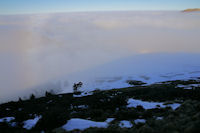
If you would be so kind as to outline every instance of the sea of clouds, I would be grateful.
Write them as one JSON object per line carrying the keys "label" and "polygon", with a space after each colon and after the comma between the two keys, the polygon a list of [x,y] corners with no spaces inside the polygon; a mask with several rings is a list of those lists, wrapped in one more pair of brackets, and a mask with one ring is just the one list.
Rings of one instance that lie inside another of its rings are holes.
{"label": "sea of clouds", "polygon": [[41,85],[67,75],[72,75],[79,72],[108,63],[113,61],[140,54],[169,53],[200,53],[200,13],[186,13],[175,11],[124,11],[122,12],[87,12],[65,13],[38,14],[22,15],[1,15],[0,20],[0,100],[4,101],[12,99],[16,99],[20,96],[26,96],[32,93],[39,93],[50,88],[57,87],[57,85],[54,86],[50,85],[39,87]]}

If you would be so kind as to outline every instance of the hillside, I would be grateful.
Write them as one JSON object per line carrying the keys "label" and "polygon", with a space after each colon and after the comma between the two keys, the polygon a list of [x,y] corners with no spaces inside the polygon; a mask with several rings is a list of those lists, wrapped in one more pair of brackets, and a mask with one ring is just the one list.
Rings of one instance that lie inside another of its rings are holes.
{"label": "hillside", "polygon": [[[134,55],[122,58],[97,66],[65,76],[57,80],[60,82],[61,93],[67,93],[72,92],[72,88],[73,84],[80,81],[83,82],[82,90],[87,91],[91,91],[97,88],[102,90],[106,90],[114,88],[119,88],[130,87],[126,82],[128,80],[139,80],[144,82],[148,84],[152,84],[156,82],[160,82],[170,80],[181,80],[199,76],[200,72],[200,62],[198,62],[199,58],[200,58],[200,54],[184,53],[153,53],[151,54],[144,54]],[[41,88],[47,88],[45,85]],[[65,87],[65,82],[67,84]]]}
{"label": "hillside", "polygon": [[46,97],[36,98],[32,95],[29,100],[23,100],[21,99],[17,102],[9,102],[0,105],[0,132],[3,133],[25,133],[23,132],[30,133],[48,133],[52,132],[59,133],[75,132],[88,133],[127,133],[131,132],[142,133],[169,133],[173,132],[180,133],[199,133],[200,129],[198,125],[200,124],[200,81],[198,76],[196,79],[184,80],[177,80],[161,82],[148,85],[139,81],[128,81],[130,87],[118,89],[106,90],[95,90],[91,92],[83,92],[60,94],[57,95],[46,92]]}

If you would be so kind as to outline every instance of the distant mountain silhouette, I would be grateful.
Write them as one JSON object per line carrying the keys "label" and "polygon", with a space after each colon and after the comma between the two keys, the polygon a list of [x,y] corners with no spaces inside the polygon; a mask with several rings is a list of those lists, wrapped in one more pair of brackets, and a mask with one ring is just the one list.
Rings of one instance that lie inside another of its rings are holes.
{"label": "distant mountain silhouette", "polygon": [[194,8],[190,9],[186,9],[181,12],[196,12],[196,11],[200,12],[200,8]]}

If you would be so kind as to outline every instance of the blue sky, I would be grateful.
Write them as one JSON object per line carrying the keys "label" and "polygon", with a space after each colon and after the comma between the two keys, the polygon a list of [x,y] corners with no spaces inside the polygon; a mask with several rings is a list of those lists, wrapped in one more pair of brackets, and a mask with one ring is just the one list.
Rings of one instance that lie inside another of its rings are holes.
{"label": "blue sky", "polygon": [[36,13],[57,12],[63,12],[82,11],[94,11],[125,10],[182,10],[188,8],[200,8],[200,0],[0,0],[0,14],[17,14],[32,13]]}

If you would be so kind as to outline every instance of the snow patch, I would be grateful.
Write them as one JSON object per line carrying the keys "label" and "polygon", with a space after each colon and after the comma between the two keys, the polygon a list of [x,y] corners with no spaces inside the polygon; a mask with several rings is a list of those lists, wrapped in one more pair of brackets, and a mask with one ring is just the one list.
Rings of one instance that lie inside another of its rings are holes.
{"label": "snow patch", "polygon": [[0,122],[6,122],[12,127],[14,127],[18,124],[15,122],[10,122],[12,121],[16,118],[13,117],[3,117],[5,118],[0,118]]}
{"label": "snow patch", "polygon": [[120,120],[119,126],[122,128],[131,128],[133,126],[131,122],[126,120],[122,120],[121,122]]}
{"label": "snow patch", "polygon": [[171,104],[169,104],[165,106],[170,106],[173,110],[178,109],[176,108],[180,107],[181,104],[175,103]]}
{"label": "snow patch", "polygon": [[28,130],[32,129],[37,123],[39,120],[40,118],[41,120],[41,116],[37,116],[33,119],[30,119],[23,122],[24,123],[23,128],[27,129]]}
{"label": "snow patch", "polygon": [[115,118],[107,118],[107,120],[105,122],[109,123],[113,121]]}
{"label": "snow patch", "polygon": [[14,117],[3,117],[5,118],[0,118],[0,122],[9,122],[15,119]]}
{"label": "snow patch", "polygon": [[164,118],[162,117],[156,117],[156,120],[162,120]]}
{"label": "snow patch", "polygon": [[200,87],[200,85],[198,84],[193,84],[185,85],[179,84],[175,87],[177,87],[185,89],[193,89],[195,87]]}
{"label": "snow patch", "polygon": [[10,125],[12,127],[16,127],[17,125],[17,123],[15,122],[11,122]]}
{"label": "snow patch", "polygon": [[71,131],[76,129],[83,130],[84,130],[91,127],[106,128],[108,127],[108,123],[106,122],[97,122],[83,119],[77,118],[73,118],[69,120],[68,121],[65,125],[64,125],[61,127],[67,131]]}
{"label": "snow patch", "polygon": [[159,102],[150,102],[138,100],[131,98],[128,100],[128,103],[127,107],[135,107],[136,109],[137,106],[141,106],[145,109],[152,109],[158,107],[165,108],[166,107],[170,107],[175,110],[177,108],[181,105],[177,103],[176,103],[165,105],[163,104],[165,103]]}
{"label": "snow patch", "polygon": [[12,110],[10,108],[6,108],[6,111]]}
{"label": "snow patch", "polygon": [[79,105],[78,108],[85,109],[89,107],[86,105]]}
{"label": "snow patch", "polygon": [[86,96],[93,95],[93,92],[82,92],[82,93],[78,95],[74,94],[73,93],[73,97],[82,97]]}
{"label": "snow patch", "polygon": [[141,123],[145,123],[147,121],[144,119],[137,119],[133,121],[135,122],[135,124]]}

